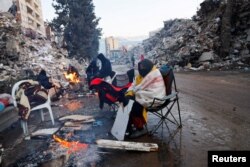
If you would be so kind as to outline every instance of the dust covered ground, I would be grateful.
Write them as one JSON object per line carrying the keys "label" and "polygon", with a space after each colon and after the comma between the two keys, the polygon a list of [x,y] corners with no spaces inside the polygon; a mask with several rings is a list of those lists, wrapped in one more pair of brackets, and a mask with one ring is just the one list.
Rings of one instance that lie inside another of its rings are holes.
{"label": "dust covered ground", "polygon": [[[250,150],[250,140],[248,140],[250,133],[250,73],[230,72],[186,72],[184,73],[176,73],[176,80],[179,91],[181,114],[183,127],[179,130],[169,122],[168,128],[159,129],[157,133],[152,136],[144,136],[131,141],[146,142],[153,142],[159,144],[159,151],[150,153],[129,151],[124,151],[96,148],[95,139],[114,139],[109,132],[113,123],[115,113],[109,110],[108,105],[101,112],[98,106],[98,101],[97,97],[82,97],[69,100],[64,98],[53,104],[53,110],[55,117],[56,123],[55,127],[61,127],[62,123],[58,121],[58,118],[64,115],[74,114],[93,115],[97,121],[86,124],[84,129],[72,135],[81,136],[78,141],[89,144],[88,150],[81,153],[74,153],[70,155],[57,158],[56,164],[60,166],[80,166],[115,167],[134,167],[143,166],[147,167],[176,166],[195,166],[199,167],[203,166],[207,166],[207,150]],[[5,149],[2,166],[22,166],[29,164],[40,166],[48,166],[53,157],[44,156],[48,151],[53,140],[50,136],[44,139],[39,139],[23,140],[22,131],[18,122],[0,134],[0,141]],[[29,122],[29,130],[33,131],[37,129],[51,127],[51,123],[48,115],[45,116],[46,122],[41,124],[39,115],[34,112],[32,118]],[[149,114],[149,129],[153,127],[157,121],[155,117]],[[42,162],[36,164],[34,161]]]}

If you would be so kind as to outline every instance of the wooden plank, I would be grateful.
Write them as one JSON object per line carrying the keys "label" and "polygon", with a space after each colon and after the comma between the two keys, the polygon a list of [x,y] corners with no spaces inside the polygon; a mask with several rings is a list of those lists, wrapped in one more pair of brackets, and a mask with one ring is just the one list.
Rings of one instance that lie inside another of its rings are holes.
{"label": "wooden plank", "polygon": [[91,119],[80,121],[68,121],[64,123],[64,126],[74,127],[75,126],[80,126],[84,124],[85,123],[90,123],[95,122],[95,119],[91,118],[93,119]]}
{"label": "wooden plank", "polygon": [[44,136],[51,135],[58,131],[60,129],[58,128],[49,128],[47,129],[41,129],[36,131],[32,133],[31,132],[31,136]]}
{"label": "wooden plank", "polygon": [[121,103],[117,112],[117,113],[115,121],[111,130],[111,133],[116,139],[121,141],[124,140],[125,133],[126,131],[129,118],[129,115],[132,108],[132,106],[134,102],[133,100],[129,100],[129,103],[124,107]]}
{"label": "wooden plank", "polygon": [[119,141],[109,140],[99,139],[101,140],[97,140],[96,142],[98,146],[99,147],[104,148],[115,149],[124,150],[139,151],[143,151],[147,152],[154,151],[158,151],[158,145],[154,143],[143,143],[137,142]]}
{"label": "wooden plank", "polygon": [[79,115],[67,115],[69,116],[65,116],[58,119],[61,121],[69,120],[78,121],[85,121],[93,119],[93,116],[89,116]]}

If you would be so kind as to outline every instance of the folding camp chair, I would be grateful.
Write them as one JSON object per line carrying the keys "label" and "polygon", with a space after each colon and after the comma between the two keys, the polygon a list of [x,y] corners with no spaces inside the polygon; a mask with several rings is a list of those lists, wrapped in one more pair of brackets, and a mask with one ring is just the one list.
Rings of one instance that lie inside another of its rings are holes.
{"label": "folding camp chair", "polygon": [[100,78],[96,78],[92,80],[90,84],[90,89],[94,89],[98,91],[99,103],[99,107],[102,109],[104,105],[104,103],[108,104],[110,107],[111,111],[117,111],[119,106],[118,105],[117,103],[121,101],[121,100],[124,96],[124,94],[130,86],[133,83],[129,83],[125,85],[122,87],[117,87],[111,84]]}
{"label": "folding camp chair", "polygon": [[[178,94],[176,83],[173,71],[170,67],[166,66],[164,66],[160,68],[161,73],[163,77],[166,89],[166,95],[165,97],[161,99],[157,98],[154,98],[152,103],[146,110],[161,119],[159,121],[155,127],[148,133],[151,134],[152,134],[156,132],[160,126],[164,126],[164,123],[167,127],[167,121],[168,121],[176,125],[177,125],[178,128],[181,128],[182,126],[181,120],[180,109]],[[172,111],[175,104],[177,105],[178,119],[176,119]],[[158,103],[157,102],[157,101],[164,101],[163,105],[158,106],[153,105]],[[174,89],[171,88],[173,87]],[[147,126],[146,127],[148,130]]]}
{"label": "folding camp chair", "polygon": [[126,72],[128,73],[118,74],[117,73],[112,71],[112,78],[108,80],[103,79],[99,78],[95,78],[91,80],[89,89],[97,89],[100,102],[100,104],[99,105],[102,110],[104,103],[108,104],[110,106],[110,110],[115,112],[118,111],[119,105],[118,105],[120,101],[124,96],[124,95],[127,90],[131,85],[133,81],[134,75],[134,69],[131,69]]}

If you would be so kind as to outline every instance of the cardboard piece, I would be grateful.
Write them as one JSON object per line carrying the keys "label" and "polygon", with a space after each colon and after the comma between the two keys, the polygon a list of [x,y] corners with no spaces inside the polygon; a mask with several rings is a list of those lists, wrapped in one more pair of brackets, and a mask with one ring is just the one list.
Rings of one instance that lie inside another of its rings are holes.
{"label": "cardboard piece", "polygon": [[133,100],[129,100],[128,104],[124,107],[121,103],[117,112],[116,118],[114,122],[113,126],[111,130],[111,133],[116,139],[121,141],[124,140],[125,133],[126,131],[129,118],[129,115],[132,108],[134,102]]}
{"label": "cardboard piece", "polygon": [[47,136],[45,135],[51,135],[58,131],[60,129],[58,128],[49,128],[47,129],[41,129],[36,131],[31,134],[31,136],[45,136],[43,135]]}

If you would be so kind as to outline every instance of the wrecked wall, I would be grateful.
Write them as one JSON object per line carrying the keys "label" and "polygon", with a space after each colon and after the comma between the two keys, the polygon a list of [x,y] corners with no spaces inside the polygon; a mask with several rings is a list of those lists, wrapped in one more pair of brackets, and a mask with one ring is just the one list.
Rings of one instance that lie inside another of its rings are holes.
{"label": "wrecked wall", "polygon": [[167,62],[173,65],[188,66],[198,67],[206,64],[206,67],[216,69],[231,68],[241,68],[248,67],[250,64],[250,2],[245,0],[230,0],[226,1],[222,0],[207,0],[200,4],[200,8],[196,15],[192,19],[178,19],[166,21],[164,23],[164,27],[157,33],[153,36],[143,41],[143,47],[147,57],[153,59],[157,59],[162,62]]}
{"label": "wrecked wall", "polygon": [[67,59],[68,54],[66,50],[62,48],[58,48],[48,40],[42,38],[38,39],[32,39],[25,34],[22,30],[20,26],[15,20],[13,16],[7,12],[2,12],[0,15],[0,93],[5,92],[10,92],[11,87],[17,80],[29,78],[33,80],[41,68],[45,69],[48,75],[60,81],[64,81],[64,77],[63,74],[70,63],[78,69],[80,74],[84,74],[84,65],[79,64],[77,60]]}

